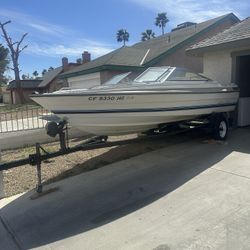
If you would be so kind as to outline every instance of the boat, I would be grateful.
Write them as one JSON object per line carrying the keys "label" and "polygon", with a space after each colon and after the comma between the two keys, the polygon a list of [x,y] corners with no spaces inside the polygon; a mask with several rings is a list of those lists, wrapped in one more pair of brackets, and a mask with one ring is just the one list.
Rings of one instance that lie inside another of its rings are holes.
{"label": "boat", "polygon": [[203,75],[194,73],[182,68],[167,66],[162,67],[151,67],[147,69],[134,79],[132,77],[133,73],[129,72],[114,76],[104,84],[87,89],[82,89],[64,88],[56,92],[32,95],[31,98],[36,102],[62,119],[67,119],[71,126],[93,135],[119,135],[133,133],[141,133],[159,128],[162,125],[184,121],[206,116],[216,113],[223,113],[232,111],[235,109],[239,96],[239,91],[237,86],[231,82],[225,85],[219,83],[208,78]]}

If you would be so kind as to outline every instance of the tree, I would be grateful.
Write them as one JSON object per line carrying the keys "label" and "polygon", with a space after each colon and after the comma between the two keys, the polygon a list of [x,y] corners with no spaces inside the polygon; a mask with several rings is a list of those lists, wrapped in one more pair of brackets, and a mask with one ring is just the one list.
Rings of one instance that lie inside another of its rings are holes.
{"label": "tree", "polygon": [[155,37],[155,33],[150,29],[148,29],[144,32],[142,32],[141,36],[142,34],[141,41],[143,41],[149,40]]}
{"label": "tree", "polygon": [[47,72],[46,68],[45,70],[44,68],[42,72],[41,73],[43,77]]}
{"label": "tree", "polygon": [[155,25],[161,28],[162,30],[162,36],[164,33],[164,28],[169,21],[169,19],[167,17],[167,13],[165,12],[161,13],[158,13],[158,15],[155,20]]}
{"label": "tree", "polygon": [[11,59],[12,60],[13,68],[11,68],[14,72],[15,80],[17,88],[17,92],[19,97],[20,103],[24,103],[24,97],[23,92],[21,86],[20,74],[19,63],[19,57],[21,53],[28,45],[23,46],[21,47],[22,42],[23,44],[24,38],[29,34],[27,33],[26,33],[22,35],[20,40],[15,42],[13,41],[12,40],[12,39],[8,34],[5,28],[6,25],[12,22],[10,21],[6,21],[8,22],[2,23],[0,21],[0,27],[4,38],[10,51]]}
{"label": "tree", "polygon": [[82,64],[82,58],[79,58],[75,61],[79,64]]}
{"label": "tree", "polygon": [[7,57],[9,52],[7,48],[6,48],[2,45],[0,43],[0,86],[1,84],[5,84],[7,83],[7,79],[4,75],[6,68],[8,64],[8,60]]}
{"label": "tree", "polygon": [[34,79],[28,74],[22,74],[21,76],[22,80],[27,80]]}
{"label": "tree", "polygon": [[24,74],[23,73],[21,77],[22,79],[23,80],[29,79],[28,78],[28,76]]}
{"label": "tree", "polygon": [[127,29],[120,29],[119,31],[118,29],[117,36],[117,41],[119,42],[123,42],[123,46],[124,46],[127,44],[125,43],[129,41],[129,33],[125,30]]}
{"label": "tree", "polygon": [[43,77],[47,72],[48,72],[55,69],[54,68],[54,67],[51,66],[47,69],[43,69],[41,73]]}
{"label": "tree", "polygon": [[36,70],[31,74],[36,78],[37,78],[39,74],[37,70]]}

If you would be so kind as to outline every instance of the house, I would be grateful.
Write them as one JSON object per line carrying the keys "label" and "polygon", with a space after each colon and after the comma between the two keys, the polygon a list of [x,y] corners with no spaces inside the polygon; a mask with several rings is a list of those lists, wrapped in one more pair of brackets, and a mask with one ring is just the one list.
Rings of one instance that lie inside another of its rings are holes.
{"label": "house", "polygon": [[[67,86],[67,82],[59,77],[61,73],[68,72],[66,71],[70,70],[75,67],[80,65],[82,63],[86,63],[89,59],[90,61],[90,55],[87,51],[82,54],[82,58],[81,62],[71,63],[68,62],[68,58],[64,57],[62,59],[62,66],[56,68],[45,73],[44,76],[38,79],[31,79],[21,80],[21,86],[23,90],[25,102],[30,102],[31,100],[29,97],[29,95],[35,92],[42,93],[47,93],[55,91]],[[7,90],[9,90],[10,91],[11,101],[12,104],[16,104],[20,103],[20,101],[17,92],[16,84],[15,80],[14,80],[9,83]]]}
{"label": "house", "polygon": [[61,74],[62,79],[67,79],[69,86],[73,88],[88,87],[101,84],[110,79],[111,77],[120,73],[131,71],[137,74],[147,67],[152,66],[156,66],[167,65],[185,67],[196,72],[201,72],[203,68],[203,63],[202,58],[196,57],[188,57],[186,54],[186,49],[196,43],[214,35],[239,22],[239,19],[232,13],[197,24],[189,22],[183,23],[179,25],[169,33],[147,41],[137,43],[130,47],[125,46],[109,53],[85,64],[78,66],[73,69]]}
{"label": "house", "polygon": [[187,49],[187,54],[197,58],[203,58],[203,73],[207,76],[224,84],[231,82],[236,83],[240,89],[240,97],[238,107],[236,114],[237,122],[239,126],[243,126],[250,125],[250,73],[249,69],[250,61],[250,17],[236,24],[224,31],[212,37],[195,44],[191,47]]}
{"label": "house", "polygon": [[[30,95],[36,91],[37,91],[38,87],[42,80],[30,79],[26,79],[28,80],[20,80],[21,82],[21,86],[23,93],[25,102],[29,102],[31,101],[29,97],[29,95]],[[20,102],[20,101],[17,90],[17,85],[15,81],[15,79],[8,84],[7,89],[10,93],[10,98],[11,104],[19,104]]]}
{"label": "house", "polygon": [[60,78],[60,74],[64,73],[71,70],[77,66],[84,64],[90,61],[91,59],[91,54],[86,51],[83,52],[81,61],[79,61],[75,63],[70,63],[68,62],[68,58],[64,57],[62,59],[62,66],[56,68],[47,72],[43,77],[42,81],[39,85],[39,92],[45,93],[46,92],[53,92],[62,88],[63,87],[67,87],[67,82],[64,80]]}

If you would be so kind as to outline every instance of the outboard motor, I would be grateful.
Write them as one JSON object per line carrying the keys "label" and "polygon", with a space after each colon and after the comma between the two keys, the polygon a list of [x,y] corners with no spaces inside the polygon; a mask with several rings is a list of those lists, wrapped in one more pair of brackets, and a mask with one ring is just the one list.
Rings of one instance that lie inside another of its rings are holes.
{"label": "outboard motor", "polygon": [[56,135],[61,133],[62,132],[65,125],[66,124],[62,121],[59,122],[59,123],[52,121],[53,122],[48,122],[45,127],[47,134],[51,137],[56,137]]}
{"label": "outboard motor", "polygon": [[67,121],[65,120],[63,120],[58,123],[54,121],[50,122],[47,123],[45,127],[48,136],[55,138],[58,134],[59,135],[61,150],[63,151],[67,149],[65,137],[65,130],[67,134]]}

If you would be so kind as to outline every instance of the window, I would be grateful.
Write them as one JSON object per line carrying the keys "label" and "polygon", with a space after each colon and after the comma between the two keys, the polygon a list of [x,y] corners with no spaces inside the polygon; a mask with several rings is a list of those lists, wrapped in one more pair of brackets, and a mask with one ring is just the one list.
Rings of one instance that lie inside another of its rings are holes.
{"label": "window", "polygon": [[124,83],[128,83],[130,80],[128,76],[131,72],[127,72],[127,73],[117,75],[113,77],[109,80],[106,83],[105,81],[105,85],[114,85]]}

